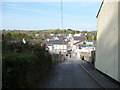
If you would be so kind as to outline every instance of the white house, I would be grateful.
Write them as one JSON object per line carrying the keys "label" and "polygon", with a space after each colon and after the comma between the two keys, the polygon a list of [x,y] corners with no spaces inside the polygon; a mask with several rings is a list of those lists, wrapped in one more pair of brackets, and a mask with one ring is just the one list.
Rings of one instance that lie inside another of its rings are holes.
{"label": "white house", "polygon": [[80,37],[81,35],[81,33],[77,34],[74,34],[74,37]]}
{"label": "white house", "polygon": [[68,34],[68,37],[72,37],[73,35],[72,34]]}
{"label": "white house", "polygon": [[62,52],[66,52],[67,50],[67,42],[65,40],[63,43],[63,40],[50,40],[46,42],[47,45],[50,51],[50,52],[59,54],[60,50]]}
{"label": "white house", "polygon": [[82,43],[82,45],[84,41],[85,43],[86,39],[85,37],[70,37],[68,45],[69,43],[70,47],[74,52],[77,48],[77,44],[75,43]]}
{"label": "white house", "polygon": [[50,34],[50,36],[54,36],[54,34]]}
{"label": "white house", "polygon": [[56,36],[52,38],[55,40],[59,40],[60,39]]}
{"label": "white house", "polygon": [[113,2],[108,2],[108,0],[104,0],[102,3],[97,16],[98,21],[97,32],[97,41],[96,54],[96,58],[95,67],[102,72],[106,74],[116,80],[120,82],[120,1],[118,0],[114,0],[114,2],[112,1]]}

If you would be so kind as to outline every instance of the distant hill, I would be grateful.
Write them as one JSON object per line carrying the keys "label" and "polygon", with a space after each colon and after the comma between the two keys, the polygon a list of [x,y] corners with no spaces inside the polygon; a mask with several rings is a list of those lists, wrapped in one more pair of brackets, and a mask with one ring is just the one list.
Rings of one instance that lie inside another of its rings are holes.
{"label": "distant hill", "polygon": [[87,40],[93,40],[93,36],[94,36],[94,40],[96,40],[97,32],[98,31],[81,31],[69,29],[65,30],[55,29],[57,30],[2,30],[2,34],[6,34],[5,35],[8,33],[12,34],[13,35],[14,34],[18,36],[16,37],[20,36],[18,37],[24,37],[22,36],[26,37],[24,36],[31,38],[43,40],[49,37],[50,38],[52,37],[48,34],[73,34],[82,33],[82,35],[86,35]]}
{"label": "distant hill", "polygon": [[15,32],[28,34],[34,36],[36,34],[67,34],[72,33],[70,34],[81,33],[85,33],[92,34],[96,34],[97,31],[82,31],[69,29],[62,30],[58,29],[53,30],[51,29],[47,30],[3,30],[4,33],[4,31],[9,32]]}

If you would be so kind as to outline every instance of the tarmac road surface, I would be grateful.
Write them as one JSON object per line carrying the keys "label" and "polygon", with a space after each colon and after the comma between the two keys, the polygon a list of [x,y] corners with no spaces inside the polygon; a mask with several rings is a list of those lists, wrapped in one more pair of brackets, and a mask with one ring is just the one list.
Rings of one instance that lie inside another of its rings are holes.
{"label": "tarmac road surface", "polygon": [[76,60],[75,58],[69,58],[68,56],[67,60],[63,61],[65,62],[60,63],[54,67],[54,69],[53,73],[54,73],[52,77],[45,87],[46,88],[101,88],[99,84],[83,69],[80,64],[80,60]]}

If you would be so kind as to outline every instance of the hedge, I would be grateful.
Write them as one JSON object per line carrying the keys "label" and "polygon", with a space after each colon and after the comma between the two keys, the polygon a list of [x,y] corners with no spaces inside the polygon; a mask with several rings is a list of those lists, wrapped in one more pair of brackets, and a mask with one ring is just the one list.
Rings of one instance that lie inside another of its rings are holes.
{"label": "hedge", "polygon": [[50,53],[45,50],[45,45],[40,43],[27,43],[25,44],[21,42],[17,43],[11,43],[6,41],[2,41],[2,73],[3,81],[2,79],[2,84],[3,88],[27,88],[34,87],[39,83],[42,78],[51,67],[53,65],[53,61],[52,56]]}

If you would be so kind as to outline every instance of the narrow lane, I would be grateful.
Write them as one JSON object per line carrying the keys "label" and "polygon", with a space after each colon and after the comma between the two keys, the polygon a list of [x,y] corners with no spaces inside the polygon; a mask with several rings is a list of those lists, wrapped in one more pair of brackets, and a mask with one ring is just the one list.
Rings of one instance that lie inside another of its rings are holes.
{"label": "narrow lane", "polygon": [[83,69],[80,65],[80,61],[79,61],[74,58],[68,58],[68,60],[64,61],[64,62],[57,65],[55,67],[54,73],[55,73],[51,80],[49,82],[46,86],[46,88],[101,88],[97,82],[96,84],[96,81]]}

